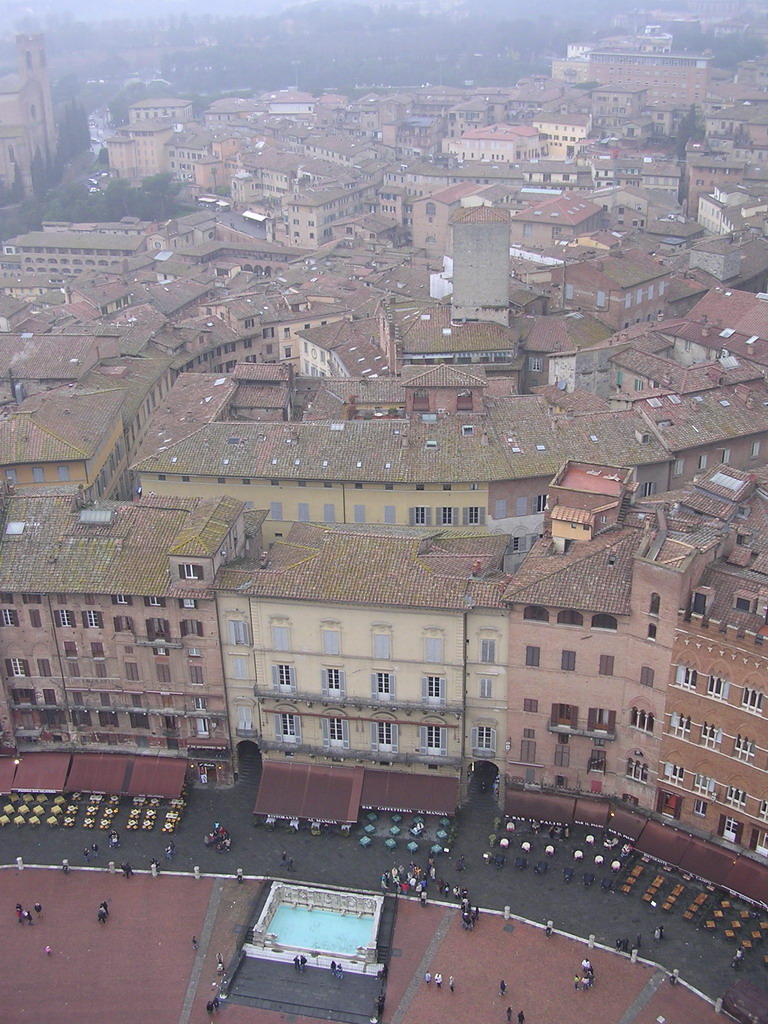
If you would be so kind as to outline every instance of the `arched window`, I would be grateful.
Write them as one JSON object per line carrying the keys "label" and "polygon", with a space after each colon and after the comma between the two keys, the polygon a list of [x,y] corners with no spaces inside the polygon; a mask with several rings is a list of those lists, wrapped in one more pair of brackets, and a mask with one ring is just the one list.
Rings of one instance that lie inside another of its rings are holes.
{"label": "arched window", "polygon": [[648,778],[648,768],[645,762],[628,758],[626,772],[627,777],[645,783]]}
{"label": "arched window", "polygon": [[655,640],[657,636],[657,628],[656,624],[652,623],[648,625],[647,638],[651,640]]}
{"label": "arched window", "polygon": [[572,609],[564,609],[558,613],[557,620],[557,624],[565,624],[577,626],[583,626],[583,616],[578,612]]}
{"label": "arched window", "polygon": [[652,733],[654,728],[654,716],[652,712],[647,712],[636,707],[632,707],[630,721],[631,726],[646,732]]}
{"label": "arched window", "polygon": [[523,618],[529,620],[547,622],[549,621],[549,613],[545,608],[535,605],[526,606],[523,612]]}
{"label": "arched window", "polygon": [[614,616],[602,613],[598,613],[592,617],[591,624],[592,628],[596,628],[617,631],[617,621]]}
{"label": "arched window", "polygon": [[654,615],[658,615],[660,611],[660,595],[657,593],[652,593],[651,596],[649,606],[649,614]]}

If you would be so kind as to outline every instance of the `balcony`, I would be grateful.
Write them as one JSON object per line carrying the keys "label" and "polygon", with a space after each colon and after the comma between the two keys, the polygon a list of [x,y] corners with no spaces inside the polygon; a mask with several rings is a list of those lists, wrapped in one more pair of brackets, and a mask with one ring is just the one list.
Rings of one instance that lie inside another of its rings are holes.
{"label": "balcony", "polygon": [[14,728],[14,735],[16,739],[29,740],[39,740],[43,730],[42,726],[29,728],[18,727]]}
{"label": "balcony", "polygon": [[390,762],[398,764],[432,764],[449,767],[460,767],[463,759],[459,756],[445,756],[422,754],[415,752],[394,752],[381,750],[359,749],[286,742],[268,739],[255,735],[262,750],[288,751],[313,757],[337,758],[349,762]]}
{"label": "balcony", "polygon": [[246,729],[248,728],[236,727],[235,733],[237,737],[248,739],[258,739],[258,730],[254,728]]}
{"label": "balcony", "polygon": [[155,648],[160,647],[165,647],[175,649],[183,649],[184,645],[181,639],[166,638],[158,636],[144,636],[133,634],[133,641],[135,645]]}
{"label": "balcony", "polygon": [[607,741],[614,741],[617,735],[616,732],[612,732],[602,729],[589,729],[585,727],[572,727],[566,724],[560,723],[554,723],[550,721],[547,724],[547,731],[551,733],[586,737],[592,739],[601,739]]}
{"label": "balcony", "polygon": [[360,696],[347,693],[338,697],[327,694],[319,694],[313,691],[293,690],[277,691],[270,688],[261,688],[257,685],[253,688],[259,702],[270,699],[282,701],[286,700],[305,703],[310,706],[316,704],[324,707],[362,710],[368,708],[403,710],[408,716],[414,712],[444,714],[452,713],[461,718],[464,712],[463,703],[434,700],[406,700],[395,697],[393,700],[375,699],[371,696]]}

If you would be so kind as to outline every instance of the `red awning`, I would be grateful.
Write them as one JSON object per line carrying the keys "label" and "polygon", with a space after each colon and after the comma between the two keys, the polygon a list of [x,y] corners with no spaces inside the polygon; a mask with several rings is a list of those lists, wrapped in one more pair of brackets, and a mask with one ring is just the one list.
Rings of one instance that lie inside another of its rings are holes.
{"label": "red awning", "polygon": [[458,780],[454,778],[440,777],[424,774],[366,769],[362,790],[361,805],[365,809],[374,808],[387,811],[417,812],[454,815],[458,801]]}
{"label": "red awning", "polygon": [[100,793],[121,795],[126,793],[126,783],[130,776],[135,758],[131,756],[101,753],[92,754],[74,754],[68,780],[68,789],[73,792]]}
{"label": "red awning", "polygon": [[184,783],[186,772],[186,758],[166,758],[151,756],[136,756],[133,760],[133,768],[124,790],[125,794],[131,796],[149,796],[170,799],[179,797]]}
{"label": "red awning", "polygon": [[42,752],[38,753],[24,754],[17,767],[14,780],[14,789],[19,792],[59,793],[65,790],[71,758],[69,753]]}
{"label": "red awning", "polygon": [[506,814],[511,817],[537,820],[552,824],[571,824],[574,819],[575,799],[571,798],[538,792],[511,790],[506,793],[505,808]]}
{"label": "red awning", "polygon": [[679,863],[680,869],[702,879],[721,886],[734,865],[737,855],[694,836]]}
{"label": "red awning", "polygon": [[723,887],[735,894],[743,897],[749,901],[768,908],[768,867],[746,857],[739,856],[723,882]]}
{"label": "red awning", "polygon": [[617,806],[612,809],[609,816],[608,825],[608,829],[613,832],[630,840],[636,840],[642,832],[646,824],[648,819],[632,813],[622,807]]}
{"label": "red awning", "polygon": [[610,808],[607,802],[578,798],[576,801],[574,820],[577,824],[581,824],[599,827],[605,826],[608,818]]}
{"label": "red awning", "polygon": [[13,783],[17,766],[15,758],[9,757],[4,757],[0,759],[0,794],[8,794],[12,792],[14,788]]}
{"label": "red awning", "polygon": [[637,850],[656,860],[675,866],[679,864],[685,853],[692,839],[689,835],[674,828],[665,826],[655,821],[649,820],[637,840],[635,845]]}
{"label": "red awning", "polygon": [[262,776],[253,813],[283,818],[295,818],[332,823],[355,823],[358,817],[364,774],[363,767],[348,768],[298,763],[282,763],[265,761],[262,767]]}
{"label": "red awning", "polygon": [[744,979],[740,979],[727,990],[723,998],[723,1008],[740,1024],[768,1024],[768,994],[763,990],[752,984]]}

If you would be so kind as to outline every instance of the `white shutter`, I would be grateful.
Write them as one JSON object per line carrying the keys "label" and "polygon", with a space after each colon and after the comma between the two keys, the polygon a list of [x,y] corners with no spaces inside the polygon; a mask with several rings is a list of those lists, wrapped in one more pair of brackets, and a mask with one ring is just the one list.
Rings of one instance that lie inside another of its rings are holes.
{"label": "white shutter", "polygon": [[678,712],[672,712],[670,720],[670,726],[672,730],[677,729],[680,720],[680,716]]}
{"label": "white shutter", "polygon": [[321,691],[323,696],[327,696],[329,691],[328,688],[328,671],[325,669],[321,669]]}
{"label": "white shutter", "polygon": [[421,679],[422,689],[422,700],[427,701],[429,697],[429,681],[428,677],[422,675]]}
{"label": "white shutter", "polygon": [[350,745],[349,736],[349,724],[346,719],[342,719],[342,745],[344,749],[348,749]]}
{"label": "white shutter", "polygon": [[[497,734],[496,729],[492,728],[491,731],[491,749],[495,755],[496,752],[496,744]],[[447,746],[447,729],[446,731],[446,748]]]}
{"label": "white shutter", "polygon": [[372,751],[376,752],[379,748],[378,741],[378,726],[376,722],[371,722],[371,747]]}
{"label": "white shutter", "polygon": [[252,730],[252,710],[250,706],[244,705],[238,705],[237,710],[237,728],[248,731]]}
{"label": "white shutter", "polygon": [[328,718],[321,718],[322,742],[324,748],[330,748],[330,726]]}
{"label": "white shutter", "polygon": [[278,741],[282,740],[283,736],[282,729],[282,719],[280,714],[275,714],[274,716],[275,736]]}
{"label": "white shutter", "polygon": [[279,690],[279,673],[277,665],[271,665],[272,679],[273,690]]}
{"label": "white shutter", "polygon": [[478,749],[478,728],[474,726],[471,730],[471,747],[473,751]]}
{"label": "white shutter", "polygon": [[440,677],[439,682],[438,696],[441,703],[445,703],[447,698],[447,684],[446,679]]}
{"label": "white shutter", "polygon": [[293,718],[295,725],[295,741],[298,745],[301,741],[301,719],[299,715],[294,715]]}
{"label": "white shutter", "polygon": [[378,699],[379,695],[378,690],[378,679],[376,673],[371,673],[371,686],[372,696],[373,700]]}
{"label": "white shutter", "polygon": [[345,671],[340,669],[339,674],[339,690],[338,692],[341,697],[345,696],[346,689],[345,676]]}
{"label": "white shutter", "polygon": [[441,756],[447,756],[447,728],[441,727],[439,731],[440,748],[439,752]]}
{"label": "white shutter", "polygon": [[296,671],[294,666],[289,666],[289,673],[290,685],[293,690],[297,689],[296,688]]}
{"label": "white shutter", "polygon": [[427,727],[422,725],[419,729],[419,744],[418,752],[424,754],[427,752]]}
{"label": "white shutter", "polygon": [[392,742],[391,745],[391,750],[394,754],[398,752],[398,736],[399,728],[397,724],[392,724],[391,729]]}

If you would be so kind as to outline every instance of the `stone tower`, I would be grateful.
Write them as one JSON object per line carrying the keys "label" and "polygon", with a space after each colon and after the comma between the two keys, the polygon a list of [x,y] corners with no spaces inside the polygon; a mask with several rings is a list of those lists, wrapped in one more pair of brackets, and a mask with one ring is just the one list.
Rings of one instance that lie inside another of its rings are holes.
{"label": "stone tower", "polygon": [[509,214],[506,210],[483,205],[463,208],[455,212],[451,219],[453,238],[453,273],[452,320],[488,321],[509,326],[509,257],[510,237]]}

